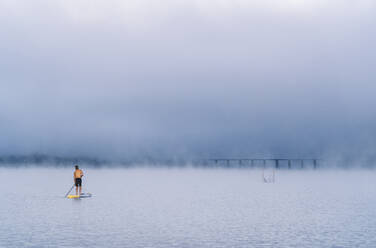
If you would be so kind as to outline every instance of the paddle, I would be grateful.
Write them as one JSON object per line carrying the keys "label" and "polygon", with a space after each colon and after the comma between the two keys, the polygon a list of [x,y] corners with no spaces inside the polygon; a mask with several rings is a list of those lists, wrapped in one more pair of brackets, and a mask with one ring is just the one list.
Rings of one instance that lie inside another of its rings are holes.
{"label": "paddle", "polygon": [[67,197],[75,185],[76,184],[73,184],[69,191],[66,193],[65,197]]}

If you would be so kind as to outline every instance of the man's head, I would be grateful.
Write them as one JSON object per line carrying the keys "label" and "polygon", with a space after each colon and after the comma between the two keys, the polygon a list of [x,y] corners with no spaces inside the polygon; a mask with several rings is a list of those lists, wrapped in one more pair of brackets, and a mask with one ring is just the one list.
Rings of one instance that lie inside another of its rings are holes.
{"label": "man's head", "polygon": [[76,170],[80,168],[79,167],[78,165],[75,165],[75,168]]}

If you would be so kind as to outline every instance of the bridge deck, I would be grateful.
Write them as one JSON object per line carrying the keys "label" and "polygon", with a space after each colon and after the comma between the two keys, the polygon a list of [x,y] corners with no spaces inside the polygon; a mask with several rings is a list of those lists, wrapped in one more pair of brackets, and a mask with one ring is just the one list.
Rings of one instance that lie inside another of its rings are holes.
{"label": "bridge deck", "polygon": [[300,168],[304,168],[306,166],[311,165],[315,170],[318,166],[318,163],[321,159],[311,158],[257,158],[210,158],[209,159],[205,159],[201,160],[206,164],[211,163],[215,163],[213,164],[218,165],[222,163],[220,162],[224,162],[226,166],[230,166],[231,161],[232,162],[237,162],[238,166],[243,166],[247,164],[247,162],[249,166],[254,167],[256,162],[262,162],[263,167],[265,167],[268,161],[272,161],[276,169],[280,168],[281,166],[281,162],[287,162],[287,168],[291,170],[293,162],[298,162],[300,166]]}

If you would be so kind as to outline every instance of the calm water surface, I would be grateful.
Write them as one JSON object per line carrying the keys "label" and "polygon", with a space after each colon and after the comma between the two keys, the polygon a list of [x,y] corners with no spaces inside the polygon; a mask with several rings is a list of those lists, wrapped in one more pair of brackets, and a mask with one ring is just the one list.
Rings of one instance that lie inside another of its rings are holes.
{"label": "calm water surface", "polygon": [[1,192],[0,217],[0,247],[180,247],[344,247],[376,247],[376,171],[277,171],[275,183],[262,183],[260,170],[192,169],[83,169],[85,174],[83,191],[93,193],[93,198],[77,200],[67,199],[63,197],[71,186],[73,170],[45,168],[11,169],[0,168],[0,188]]}

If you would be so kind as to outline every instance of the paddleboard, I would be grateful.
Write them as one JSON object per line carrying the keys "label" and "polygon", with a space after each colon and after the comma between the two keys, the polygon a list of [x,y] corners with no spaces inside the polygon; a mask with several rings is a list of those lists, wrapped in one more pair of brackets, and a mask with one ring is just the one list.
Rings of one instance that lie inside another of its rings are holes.
{"label": "paddleboard", "polygon": [[87,198],[92,197],[92,194],[90,193],[83,193],[80,195],[69,195],[66,197],[70,199],[74,199]]}

